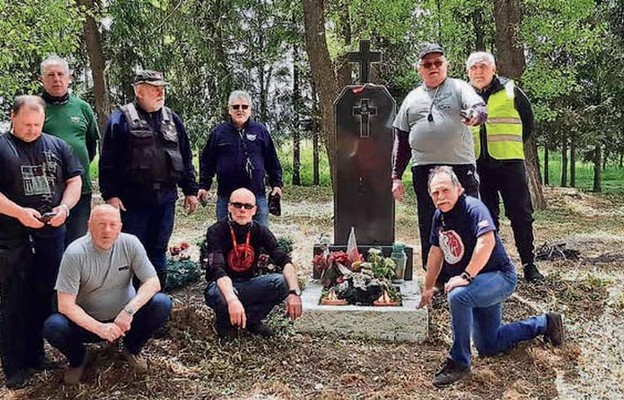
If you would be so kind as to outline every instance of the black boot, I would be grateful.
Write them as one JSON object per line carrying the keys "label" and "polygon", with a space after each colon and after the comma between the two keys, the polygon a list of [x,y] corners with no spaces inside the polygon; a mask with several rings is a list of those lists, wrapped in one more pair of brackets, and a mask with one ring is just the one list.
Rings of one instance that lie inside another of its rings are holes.
{"label": "black boot", "polygon": [[525,280],[529,282],[535,282],[540,281],[544,279],[544,277],[538,270],[535,264],[533,263],[528,263],[523,266]]}

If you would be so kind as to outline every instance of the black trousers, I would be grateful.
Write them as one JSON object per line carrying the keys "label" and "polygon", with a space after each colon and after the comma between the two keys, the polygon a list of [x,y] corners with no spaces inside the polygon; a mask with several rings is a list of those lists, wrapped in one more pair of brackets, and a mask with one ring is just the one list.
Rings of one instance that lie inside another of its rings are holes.
{"label": "black trousers", "polygon": [[[426,270],[428,254],[431,246],[430,240],[432,221],[435,210],[435,206],[428,192],[428,178],[431,170],[439,165],[424,165],[412,167],[413,183],[417,202],[418,220],[421,248],[421,254],[423,266]],[[459,165],[450,165],[457,176],[467,195],[478,197],[479,189],[479,178],[476,173],[476,169],[474,165],[470,164],[461,164]],[[447,279],[443,276],[439,276],[438,282],[444,283]]]}
{"label": "black trousers", "polygon": [[506,216],[510,220],[515,242],[522,264],[533,263],[534,259],[533,210],[526,174],[524,161],[509,161],[511,162],[483,163],[477,163],[477,170],[481,180],[480,190],[481,198],[489,210],[498,229],[499,226],[500,204],[500,197],[502,197]]}
{"label": "black trousers", "polygon": [[22,237],[10,240],[0,240],[0,357],[5,376],[9,377],[19,371],[36,365],[39,359],[44,356],[43,339],[43,322],[51,313],[55,307],[55,294],[54,287],[64,247],[65,231],[64,227],[58,229],[51,237]]}

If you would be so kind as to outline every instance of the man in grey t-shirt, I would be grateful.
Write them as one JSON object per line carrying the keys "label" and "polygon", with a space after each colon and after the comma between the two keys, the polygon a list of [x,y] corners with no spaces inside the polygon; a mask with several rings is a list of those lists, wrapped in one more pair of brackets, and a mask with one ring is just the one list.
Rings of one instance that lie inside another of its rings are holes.
{"label": "man in grey t-shirt", "polygon": [[[412,164],[413,185],[416,195],[423,267],[426,267],[430,246],[429,239],[432,219],[435,209],[428,192],[428,178],[430,170],[436,166],[445,165],[451,166],[468,195],[478,197],[478,181],[475,170],[474,143],[469,127],[483,123],[487,118],[487,108],[483,100],[468,83],[458,79],[449,78],[447,74],[448,62],[445,57],[443,48],[436,44],[427,43],[421,51],[417,68],[423,83],[406,96],[396,116],[393,125],[396,129],[395,142],[393,152],[392,192],[396,200],[403,201],[405,190],[401,177],[411,158]],[[448,278],[440,275],[438,282],[442,283]]]}
{"label": "man in grey t-shirt", "polygon": [[[89,234],[78,239],[69,246],[63,256],[56,284],[59,312],[49,317],[44,324],[44,338],[68,358],[70,367],[65,373],[64,379],[67,384],[77,384],[81,378],[88,360],[84,343],[102,341],[113,342],[123,336],[124,354],[130,365],[138,372],[146,372],[147,363],[140,354],[141,349],[156,330],[163,326],[170,314],[172,303],[169,297],[159,292],[161,288],[156,272],[139,240],[134,236],[120,232],[122,226],[119,209],[109,205],[99,205],[94,208],[89,219]],[[136,292],[132,284],[133,275],[142,283]]]}

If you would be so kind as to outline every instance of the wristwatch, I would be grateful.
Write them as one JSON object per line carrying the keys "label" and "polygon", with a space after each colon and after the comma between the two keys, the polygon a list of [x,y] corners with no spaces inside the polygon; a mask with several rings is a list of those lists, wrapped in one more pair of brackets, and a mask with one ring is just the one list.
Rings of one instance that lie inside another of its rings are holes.
{"label": "wristwatch", "polygon": [[297,296],[301,296],[301,290],[299,289],[291,289],[293,290],[289,290],[288,295],[293,294]]}
{"label": "wristwatch", "polygon": [[132,315],[136,312],[135,311],[133,308],[129,307],[125,307],[124,310],[129,316],[134,316]]}

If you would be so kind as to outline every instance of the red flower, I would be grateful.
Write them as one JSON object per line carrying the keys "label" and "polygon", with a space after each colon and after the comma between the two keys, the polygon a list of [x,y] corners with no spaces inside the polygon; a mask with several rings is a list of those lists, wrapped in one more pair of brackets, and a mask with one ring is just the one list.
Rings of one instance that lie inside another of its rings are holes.
{"label": "red flower", "polygon": [[186,250],[191,246],[186,242],[182,242],[180,245],[180,249],[184,251],[185,250]]}

